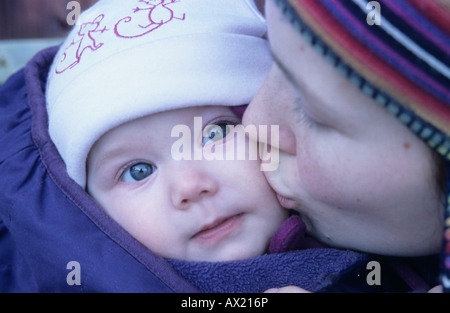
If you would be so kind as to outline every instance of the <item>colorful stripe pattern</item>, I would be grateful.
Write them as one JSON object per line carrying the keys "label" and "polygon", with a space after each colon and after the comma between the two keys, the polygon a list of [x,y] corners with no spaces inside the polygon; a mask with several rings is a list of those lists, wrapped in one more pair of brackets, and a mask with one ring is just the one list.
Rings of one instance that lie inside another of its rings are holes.
{"label": "colorful stripe pattern", "polygon": [[[364,92],[389,111],[421,138],[449,164],[450,160],[450,4],[444,0],[384,0],[367,2],[367,0],[275,0],[286,16],[303,37],[339,71]],[[445,290],[450,290],[450,205],[447,205],[445,221],[446,226],[444,240],[443,267],[446,271],[442,279]],[[450,181],[448,185],[450,191]]]}

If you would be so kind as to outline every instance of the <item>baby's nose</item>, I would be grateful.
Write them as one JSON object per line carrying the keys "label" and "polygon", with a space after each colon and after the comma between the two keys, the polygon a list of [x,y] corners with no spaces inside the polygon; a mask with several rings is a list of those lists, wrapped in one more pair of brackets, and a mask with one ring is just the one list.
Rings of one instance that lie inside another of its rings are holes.
{"label": "baby's nose", "polygon": [[213,196],[218,191],[218,186],[215,179],[211,177],[204,169],[198,168],[195,166],[189,166],[190,164],[194,165],[195,161],[186,161],[183,167],[178,169],[172,183],[171,196],[173,205],[179,209],[188,209],[193,203],[197,203],[201,201],[205,198]]}

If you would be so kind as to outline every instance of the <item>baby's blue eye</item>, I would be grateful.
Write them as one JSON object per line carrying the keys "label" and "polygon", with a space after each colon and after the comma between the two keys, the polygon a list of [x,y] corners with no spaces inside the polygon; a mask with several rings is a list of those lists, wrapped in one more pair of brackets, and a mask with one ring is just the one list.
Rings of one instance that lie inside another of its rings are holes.
{"label": "baby's blue eye", "polygon": [[123,176],[123,181],[128,182],[133,182],[140,181],[146,178],[152,174],[157,169],[154,165],[146,163],[138,163],[134,165],[133,165],[129,168],[126,171]]}
{"label": "baby's blue eye", "polygon": [[209,125],[205,128],[202,143],[203,141],[203,145],[210,141],[212,141],[216,142],[223,139],[224,138],[229,134],[230,130],[230,123],[220,122],[220,123]]}

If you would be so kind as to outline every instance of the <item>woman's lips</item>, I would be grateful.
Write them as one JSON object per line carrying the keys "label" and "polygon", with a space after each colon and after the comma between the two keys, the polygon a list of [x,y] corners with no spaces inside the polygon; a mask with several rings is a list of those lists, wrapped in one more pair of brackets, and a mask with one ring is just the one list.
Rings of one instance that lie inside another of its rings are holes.
{"label": "woman's lips", "polygon": [[200,229],[197,233],[192,236],[193,239],[198,239],[204,241],[217,241],[222,239],[226,237],[231,233],[237,228],[238,228],[242,221],[243,214],[238,214],[236,215],[230,216],[217,219],[211,223],[206,225]]}
{"label": "woman's lips", "polygon": [[300,207],[298,202],[294,200],[283,196],[277,193],[276,194],[277,198],[281,206],[288,209],[292,209]]}

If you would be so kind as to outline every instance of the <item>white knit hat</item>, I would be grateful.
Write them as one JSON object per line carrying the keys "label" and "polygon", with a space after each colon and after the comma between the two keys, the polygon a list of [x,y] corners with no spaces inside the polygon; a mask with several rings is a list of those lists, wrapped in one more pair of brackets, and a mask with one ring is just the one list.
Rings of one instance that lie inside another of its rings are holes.
{"label": "white knit hat", "polygon": [[267,42],[264,38],[266,31],[265,21],[251,0],[101,0],[84,12],[55,57],[48,79],[47,90],[47,106],[49,117],[49,133],[65,163],[69,176],[84,188],[86,184],[86,162],[87,156],[94,143],[106,132],[125,122],[154,113],[179,108],[206,105],[221,105],[232,106],[248,104],[268,74],[272,61]]}

